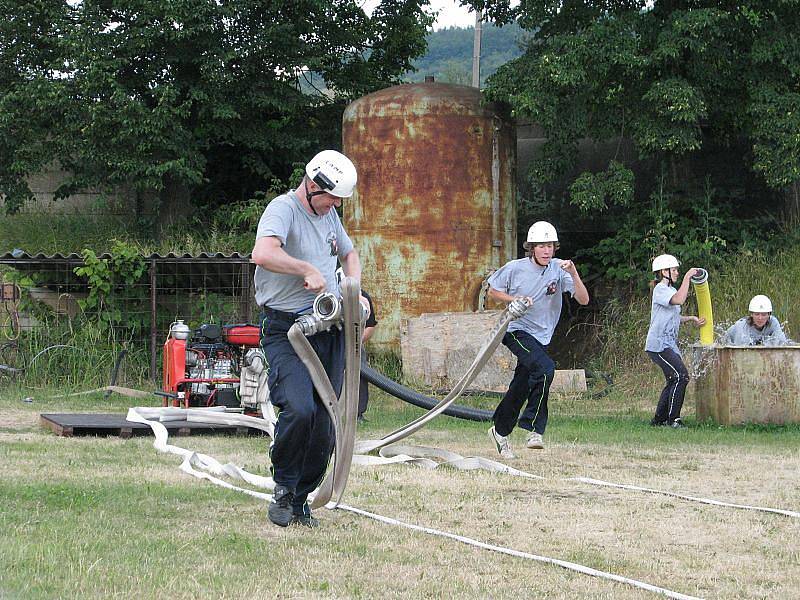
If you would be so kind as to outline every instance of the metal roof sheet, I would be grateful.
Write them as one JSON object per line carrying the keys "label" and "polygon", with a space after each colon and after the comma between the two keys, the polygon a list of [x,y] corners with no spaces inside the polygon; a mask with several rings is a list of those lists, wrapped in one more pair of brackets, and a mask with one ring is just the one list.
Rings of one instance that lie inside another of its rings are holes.
{"label": "metal roof sheet", "polygon": [[[226,253],[203,253],[196,254],[158,254],[142,255],[143,259],[155,269],[153,274],[150,269],[145,271],[139,284],[150,285],[150,278],[155,276],[157,288],[163,290],[201,290],[235,294],[245,290],[249,294],[254,266],[250,262],[250,254]],[[20,249],[0,255],[0,265],[9,266],[28,275],[37,274],[36,283],[41,286],[57,290],[82,291],[89,287],[86,278],[75,274],[74,269],[84,264],[82,256],[76,253],[64,254],[57,253],[48,255],[43,253],[30,254]],[[111,259],[114,255],[106,252],[97,256],[102,259]]]}

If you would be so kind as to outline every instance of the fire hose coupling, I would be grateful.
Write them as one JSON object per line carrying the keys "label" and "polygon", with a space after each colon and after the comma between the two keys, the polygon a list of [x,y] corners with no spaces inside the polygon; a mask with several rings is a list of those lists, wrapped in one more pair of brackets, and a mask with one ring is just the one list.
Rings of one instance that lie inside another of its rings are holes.
{"label": "fire hose coupling", "polygon": [[508,310],[511,315],[516,319],[522,317],[528,309],[532,305],[530,301],[527,297],[521,297],[519,298],[515,298],[508,306]]}
{"label": "fire hose coupling", "polygon": [[332,327],[341,323],[342,317],[342,310],[341,299],[329,292],[324,292],[316,296],[312,308],[312,313],[307,315],[303,315],[298,318],[296,322],[300,328],[303,334],[307,337],[323,331],[326,331]]}
{"label": "fire hose coupling", "polygon": [[708,279],[708,273],[705,269],[701,268],[697,268],[697,272],[690,279],[693,284],[698,285],[705,283]]}

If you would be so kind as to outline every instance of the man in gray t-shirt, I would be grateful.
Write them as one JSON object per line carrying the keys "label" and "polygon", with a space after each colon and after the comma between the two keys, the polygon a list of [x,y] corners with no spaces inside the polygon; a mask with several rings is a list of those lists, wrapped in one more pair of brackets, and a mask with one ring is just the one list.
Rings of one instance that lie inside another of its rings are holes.
{"label": "man in gray t-shirt", "polygon": [[[493,419],[494,425],[488,432],[502,458],[514,458],[507,438],[516,424],[529,432],[526,444],[528,448],[543,448],[543,436],[547,423],[548,414],[547,403],[555,365],[546,352],[561,313],[563,293],[569,293],[582,305],[589,303],[589,295],[572,260],[560,260],[553,256],[558,244],[556,229],[550,224],[541,220],[530,227],[524,248],[529,251],[529,257],[510,261],[489,278],[489,297],[502,302],[510,302],[516,298],[527,297],[533,304],[522,317],[511,322],[502,342],[518,358],[514,376],[506,393],[494,412]],[[520,411],[527,400],[527,407],[520,417]]]}
{"label": "man in gray t-shirt", "polygon": [[[272,403],[280,409],[271,454],[275,487],[268,511],[269,521],[284,527],[292,523],[313,527],[318,524],[308,508],[307,497],[322,481],[334,446],[334,428],[329,416],[314,388],[309,372],[295,352],[286,335],[298,316],[310,310],[316,295],[324,291],[339,292],[336,277],[337,262],[341,262],[345,275],[361,280],[360,260],[335,211],[343,199],[351,196],[357,179],[356,169],[348,158],[336,151],[326,150],[316,155],[307,165],[305,175],[298,188],[274,199],[266,208],[259,223],[252,259],[257,265],[255,275],[256,299],[261,308],[261,344],[269,364],[268,382]],[[320,359],[337,396],[342,389],[344,366],[344,337],[336,328],[309,336],[309,342]]]}
{"label": "man in gray t-shirt", "polygon": [[[325,290],[337,293],[338,289],[335,273],[339,259],[345,265],[349,254],[354,251],[352,242],[344,229],[337,213],[332,209],[320,214],[314,214],[304,207],[309,203],[303,201],[296,191],[291,191],[272,200],[264,211],[258,225],[257,240],[266,240],[264,244],[274,246],[285,255],[282,259],[296,261],[295,269],[272,270],[257,263],[254,279],[256,302],[260,306],[291,313],[308,313],[316,295]],[[273,265],[274,269],[284,265]]]}

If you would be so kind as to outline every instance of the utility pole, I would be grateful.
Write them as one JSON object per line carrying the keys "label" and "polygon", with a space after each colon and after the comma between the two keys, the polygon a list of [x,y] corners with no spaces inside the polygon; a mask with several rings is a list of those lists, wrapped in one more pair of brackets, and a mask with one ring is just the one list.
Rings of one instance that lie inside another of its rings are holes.
{"label": "utility pole", "polygon": [[472,87],[480,88],[480,68],[481,46],[481,33],[482,25],[481,12],[476,10],[476,15],[473,50],[472,71]]}

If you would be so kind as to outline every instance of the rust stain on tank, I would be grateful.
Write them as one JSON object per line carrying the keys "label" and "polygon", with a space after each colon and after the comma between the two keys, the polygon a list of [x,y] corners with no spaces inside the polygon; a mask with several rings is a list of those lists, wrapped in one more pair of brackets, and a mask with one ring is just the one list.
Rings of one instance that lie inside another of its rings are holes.
{"label": "rust stain on tank", "polygon": [[398,347],[400,322],[404,318],[432,312],[475,310],[481,283],[488,273],[516,256],[516,216],[514,174],[516,154],[514,125],[501,119],[493,107],[482,105],[480,92],[472,87],[427,83],[395,86],[363,97],[346,108],[343,124],[344,150],[358,168],[359,181],[353,198],[344,202],[344,223],[362,258],[364,287],[375,297],[381,322],[373,339],[380,345]]}

